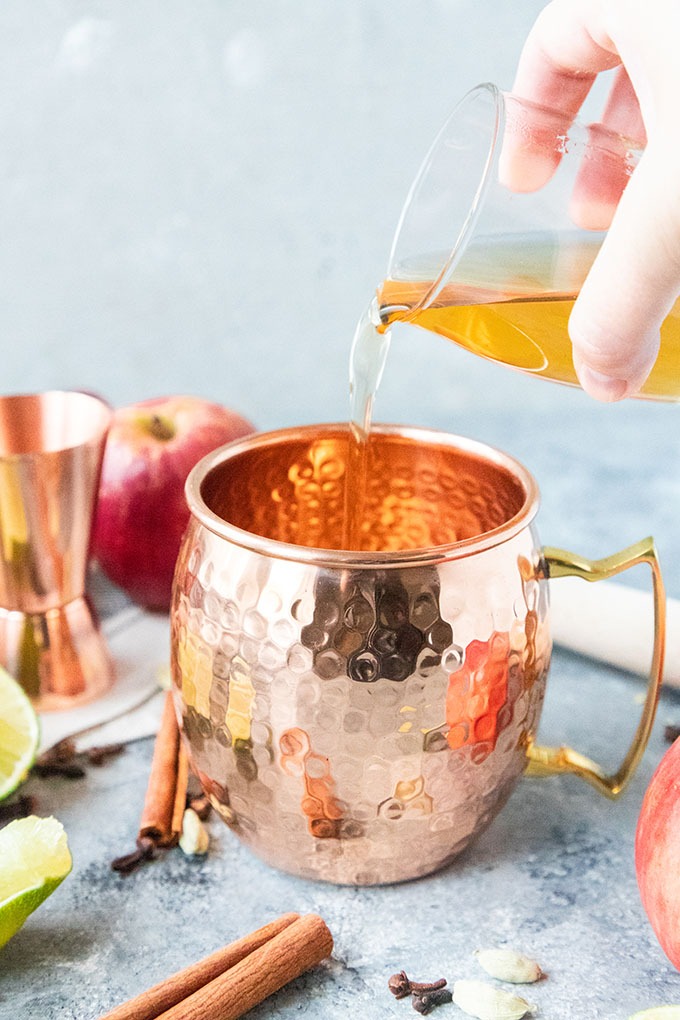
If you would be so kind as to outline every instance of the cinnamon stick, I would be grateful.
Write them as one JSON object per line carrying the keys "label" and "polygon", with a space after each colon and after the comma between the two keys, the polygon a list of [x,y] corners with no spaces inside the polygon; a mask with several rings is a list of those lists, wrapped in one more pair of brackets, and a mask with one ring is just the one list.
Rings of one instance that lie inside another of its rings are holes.
{"label": "cinnamon stick", "polygon": [[238,963],[153,1020],[235,1020],[288,983],[329,956],[333,947],[333,939],[325,923],[318,915],[310,914],[300,917],[278,934],[245,957]]}
{"label": "cinnamon stick", "polygon": [[176,764],[175,791],[175,797],[169,834],[167,843],[162,841],[160,845],[174,846],[178,842],[182,832],[184,814],[186,807],[189,771],[188,757],[184,745],[179,741],[178,752]]}
{"label": "cinnamon stick", "polygon": [[[151,768],[139,830],[139,838],[149,837],[155,841],[157,845],[167,846],[173,844],[173,825],[177,796],[178,761],[180,746],[180,738],[178,725],[171,693],[167,692],[160,725],[155,743]],[[186,799],[186,787],[182,798]]]}
{"label": "cinnamon stick", "polygon": [[171,693],[165,698],[162,716],[155,743],[151,767],[135,850],[114,860],[110,867],[121,874],[128,874],[145,861],[153,859],[158,847],[170,847],[176,845],[182,833],[182,824],[187,795],[189,768],[187,754],[181,742],[178,724]]}
{"label": "cinnamon stick", "polygon": [[289,913],[219,950],[200,961],[177,972],[169,978],[102,1016],[99,1020],[155,1020],[161,1014],[182,1001],[248,956],[297,920],[300,915],[296,913]]}

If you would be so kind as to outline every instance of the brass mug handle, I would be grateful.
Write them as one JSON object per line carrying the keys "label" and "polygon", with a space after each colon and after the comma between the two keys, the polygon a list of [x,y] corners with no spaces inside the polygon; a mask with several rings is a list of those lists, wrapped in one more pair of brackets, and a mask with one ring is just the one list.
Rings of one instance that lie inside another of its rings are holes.
{"label": "brass mug handle", "polygon": [[666,617],[665,593],[657,552],[653,538],[649,537],[622,551],[600,560],[592,561],[560,549],[544,546],[541,576],[552,579],[569,576],[578,576],[590,582],[609,578],[641,563],[648,563],[652,572],[654,608],[654,647],[646,695],[637,729],[621,765],[614,774],[608,775],[602,767],[588,757],[569,747],[552,747],[530,744],[527,751],[529,762],[526,774],[536,776],[564,773],[576,774],[602,793],[613,799],[619,796],[633,775],[643,755],[652,728],[661,686],[665,647]]}

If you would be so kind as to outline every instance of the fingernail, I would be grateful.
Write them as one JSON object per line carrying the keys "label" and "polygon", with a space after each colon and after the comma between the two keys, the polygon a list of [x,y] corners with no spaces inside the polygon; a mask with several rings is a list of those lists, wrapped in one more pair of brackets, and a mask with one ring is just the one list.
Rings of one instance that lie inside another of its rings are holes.
{"label": "fingernail", "polygon": [[578,369],[579,380],[584,390],[591,396],[602,401],[612,402],[622,399],[626,394],[629,385],[626,380],[612,377],[592,369],[582,363]]}

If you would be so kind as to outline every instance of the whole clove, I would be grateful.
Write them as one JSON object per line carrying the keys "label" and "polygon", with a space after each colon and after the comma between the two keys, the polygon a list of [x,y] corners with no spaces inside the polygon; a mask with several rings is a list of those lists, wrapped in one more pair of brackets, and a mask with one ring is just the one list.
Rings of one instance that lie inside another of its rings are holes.
{"label": "whole clove", "polygon": [[452,1002],[453,998],[452,993],[447,987],[447,980],[442,978],[432,982],[416,982],[409,979],[404,970],[392,975],[388,980],[388,988],[397,999],[405,998],[411,996],[412,1006],[415,1011],[424,1015],[430,1013],[437,1005]]}
{"label": "whole clove", "polygon": [[104,765],[109,759],[119,756],[124,750],[126,746],[122,743],[114,743],[114,744],[95,746],[86,750],[84,754],[88,763],[98,767]]}
{"label": "whole clove", "polygon": [[680,735],[680,724],[667,724],[664,729],[663,735],[664,739],[667,743],[673,743]]}
{"label": "whole clove", "polygon": [[417,982],[411,981],[403,970],[389,977],[388,984],[388,988],[397,999],[403,998],[411,994],[424,994],[441,990],[445,988],[447,984],[447,980],[443,978],[432,982]]}
{"label": "whole clove", "polygon": [[67,738],[60,741],[37,758],[33,766],[32,771],[41,778],[56,776],[72,779],[84,778],[85,774],[84,768],[77,763],[77,753],[75,743],[72,739]]}
{"label": "whole clove", "polygon": [[119,755],[124,749],[124,744],[115,744],[93,747],[82,752],[78,752],[74,741],[70,738],[65,738],[39,756],[33,766],[32,771],[41,778],[56,776],[71,779],[85,778],[86,772],[83,763],[101,766],[112,757]]}
{"label": "whole clove", "polygon": [[392,994],[398,999],[404,998],[411,994],[411,984],[405,972],[401,971],[389,978],[388,983],[388,987]]}
{"label": "whole clove", "polygon": [[21,795],[17,800],[9,803],[5,802],[0,805],[0,827],[12,821],[23,818],[35,813],[36,807],[36,801],[34,797],[27,795]]}
{"label": "whole clove", "polygon": [[428,1014],[437,1006],[453,1002],[453,995],[450,989],[443,987],[424,992],[418,993],[413,995],[412,1002],[413,1009],[417,1012],[424,1015]]}
{"label": "whole clove", "polygon": [[194,811],[201,821],[205,821],[209,818],[212,811],[212,806],[208,798],[205,794],[195,794],[197,795],[187,794],[186,807]]}
{"label": "whole clove", "polygon": [[32,771],[40,778],[47,778],[55,776],[70,779],[80,779],[86,777],[85,769],[80,765],[73,763],[74,764],[38,760],[34,765]]}
{"label": "whole clove", "polygon": [[140,836],[136,842],[136,849],[128,854],[120,856],[111,862],[111,869],[122,875],[126,875],[130,874],[143,863],[155,858],[157,850],[157,843],[153,838],[146,836]]}

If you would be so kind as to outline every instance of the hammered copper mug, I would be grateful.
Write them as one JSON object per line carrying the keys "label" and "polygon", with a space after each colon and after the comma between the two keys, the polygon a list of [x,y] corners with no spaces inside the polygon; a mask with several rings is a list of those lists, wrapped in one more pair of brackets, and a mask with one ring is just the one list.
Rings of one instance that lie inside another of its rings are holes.
{"label": "hammered copper mug", "polygon": [[[617,796],[638,764],[652,726],[661,675],[665,628],[663,586],[652,539],[595,563],[539,544],[534,521],[540,496],[532,475],[512,457],[475,441],[424,429],[378,425],[370,436],[363,500],[363,549],[342,550],[345,469],[349,442],[346,426],[316,425],[251,436],[209,454],[192,471],[185,487],[192,516],[177,563],[171,619],[173,681],[192,764],[216,810],[240,839],[269,864],[301,876],[349,884],[377,884],[416,878],[444,866],[490,823],[525,772],[575,772],[606,795]],[[637,732],[620,768],[613,776],[575,750],[537,746],[536,739],[551,652],[548,579],[570,574],[597,581],[645,561],[653,574],[656,621],[651,676]]]}

